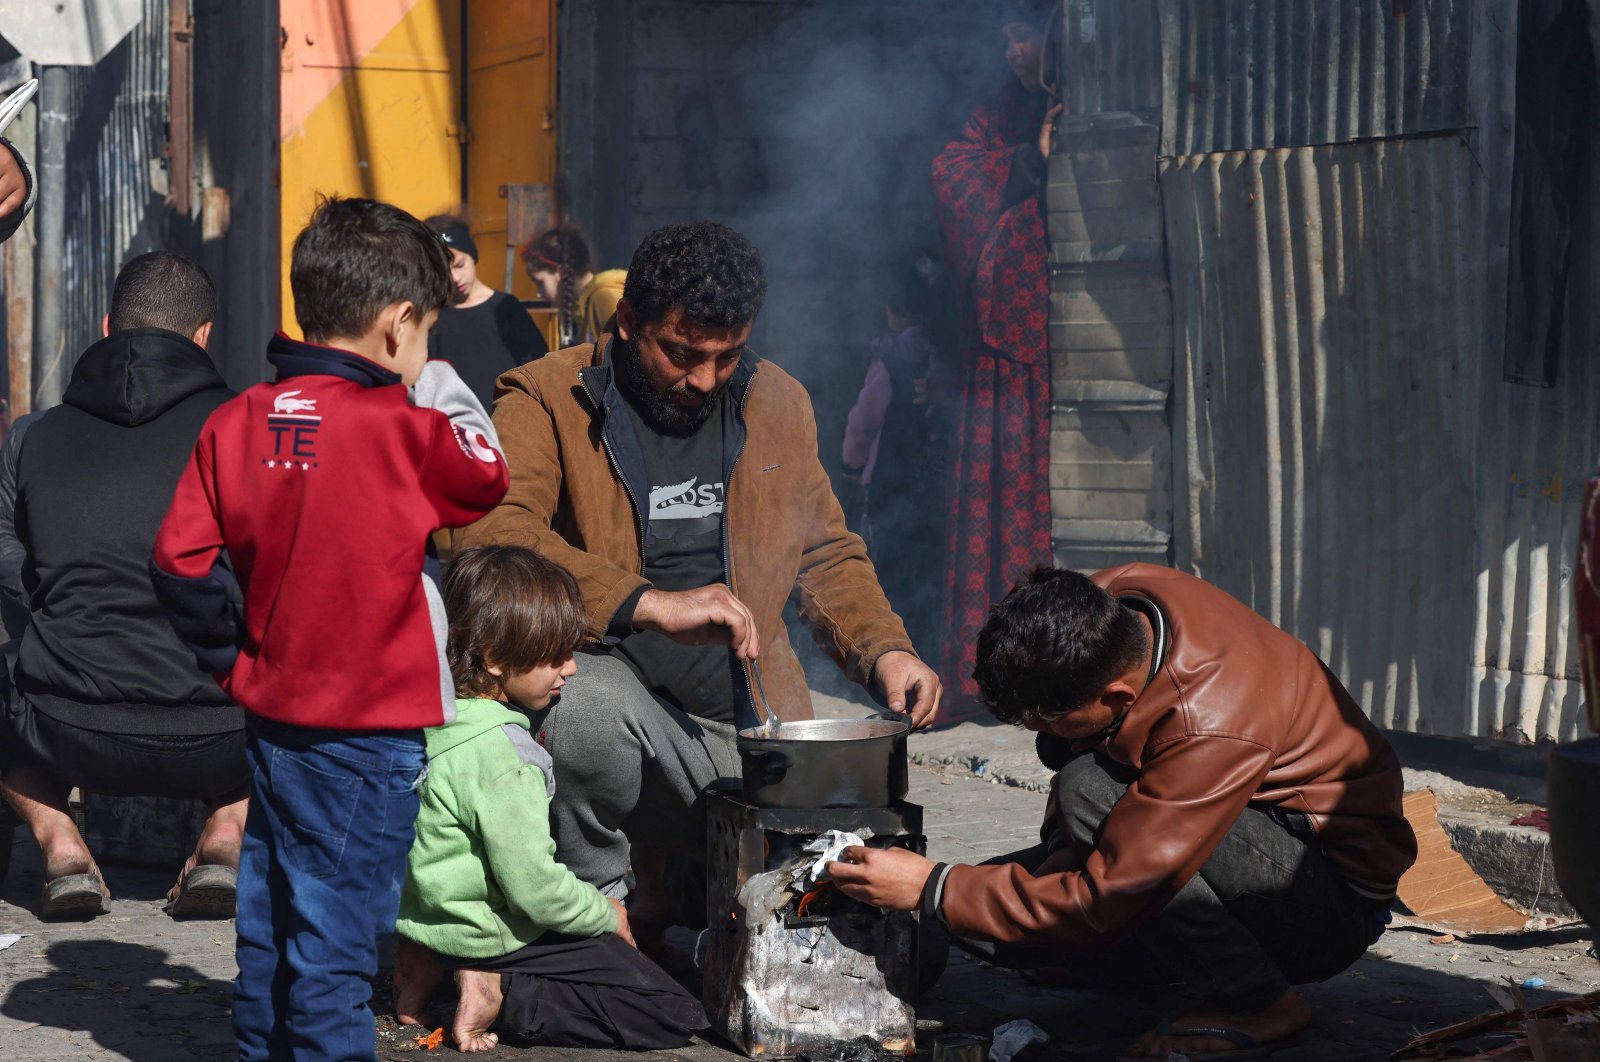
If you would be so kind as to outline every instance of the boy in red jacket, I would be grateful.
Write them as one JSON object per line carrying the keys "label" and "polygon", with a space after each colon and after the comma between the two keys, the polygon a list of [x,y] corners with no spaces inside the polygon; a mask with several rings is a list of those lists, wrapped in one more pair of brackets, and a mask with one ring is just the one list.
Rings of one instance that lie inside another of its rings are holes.
{"label": "boy in red jacket", "polygon": [[446,364],[427,362],[427,334],[451,290],[447,249],[421,222],[395,207],[369,200],[334,198],[321,203],[294,243],[290,279],[305,343],[278,334],[267,349],[279,375],[219,407],[206,423],[156,541],[151,574],[178,633],[248,714],[246,755],[252,771],[251,805],[240,862],[233,1022],[241,1059],[374,1059],[374,1025],[368,1004],[378,936],[392,931],[426,762],[422,729],[453,717],[453,689],[442,656],[445,614],[425,552],[431,531],[468,524],[495,506],[507,488],[507,474],[485,413]]}

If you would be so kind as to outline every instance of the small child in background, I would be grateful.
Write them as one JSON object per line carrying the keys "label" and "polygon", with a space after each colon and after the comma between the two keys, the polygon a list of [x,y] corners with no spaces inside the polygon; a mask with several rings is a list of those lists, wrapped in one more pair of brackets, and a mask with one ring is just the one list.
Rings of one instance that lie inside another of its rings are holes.
{"label": "small child in background", "polygon": [[939,407],[930,402],[929,381],[939,354],[938,266],[924,258],[894,280],[884,304],[887,332],[874,340],[865,382],[847,418],[842,455],[844,471],[861,479],[865,497],[865,538],[883,590],[917,646],[937,642],[940,609],[938,582],[928,574],[942,569],[946,512],[942,497],[929,493],[929,484],[937,481],[943,425],[939,423]]}
{"label": "small child in background", "polygon": [[453,560],[444,587],[450,625],[448,656],[458,698],[455,721],[426,731],[430,770],[421,788],[421,804],[399,916],[395,974],[397,1018],[404,1024],[426,1024],[424,1009],[446,966],[453,966],[460,999],[452,1024],[453,1039],[462,1052],[489,1050],[504,1035],[517,1042],[649,1050],[680,1047],[708,1023],[700,1004],[633,945],[625,910],[558,862],[549,825],[549,800],[555,786],[550,756],[531,736],[529,715],[548,708],[576,668],[574,651],[583,639],[585,611],[577,585],[567,571],[525,547],[495,546],[467,549]]}
{"label": "small child in background", "polygon": [[504,497],[508,476],[485,411],[447,364],[427,361],[428,333],[451,292],[450,263],[443,243],[421,221],[389,204],[363,199],[322,200],[293,245],[290,280],[304,343],[279,333],[267,344],[277,381],[257,385],[215,409],[204,426],[155,541],[150,577],[176,631],[247,713],[245,755],[253,777],[238,880],[233,1021],[239,1059],[375,1059],[375,1028],[369,1004],[380,936],[392,933],[425,763],[423,729],[450,719],[454,705],[443,657],[443,600],[424,563],[430,533],[474,522]]}

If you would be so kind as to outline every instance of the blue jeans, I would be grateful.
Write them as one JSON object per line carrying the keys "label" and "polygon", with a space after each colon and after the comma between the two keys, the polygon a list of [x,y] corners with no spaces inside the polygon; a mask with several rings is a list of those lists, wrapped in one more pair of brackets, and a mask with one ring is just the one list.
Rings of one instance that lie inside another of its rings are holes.
{"label": "blue jeans", "polygon": [[251,773],[251,798],[240,862],[236,921],[238,974],[234,991],[233,1026],[241,1060],[374,1060],[375,1028],[369,1005],[379,937],[393,930],[419,803],[416,788],[427,762],[421,730],[366,733],[302,728],[249,716],[247,723],[246,757]]}

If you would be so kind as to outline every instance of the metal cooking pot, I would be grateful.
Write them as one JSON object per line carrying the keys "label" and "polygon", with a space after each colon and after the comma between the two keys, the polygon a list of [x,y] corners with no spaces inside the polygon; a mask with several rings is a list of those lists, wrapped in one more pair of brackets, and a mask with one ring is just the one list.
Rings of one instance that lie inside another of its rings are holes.
{"label": "metal cooking pot", "polygon": [[765,736],[758,727],[739,731],[738,746],[743,768],[743,793],[751,806],[777,808],[886,807],[905,796],[908,786],[906,736],[912,725],[907,717],[848,720],[806,720],[783,723],[776,736]]}

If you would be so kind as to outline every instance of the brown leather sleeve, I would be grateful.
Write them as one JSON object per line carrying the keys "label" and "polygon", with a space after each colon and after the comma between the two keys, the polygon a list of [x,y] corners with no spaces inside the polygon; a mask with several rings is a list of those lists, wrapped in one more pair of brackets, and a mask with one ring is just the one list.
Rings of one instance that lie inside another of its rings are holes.
{"label": "brown leather sleeve", "polygon": [[1271,751],[1259,744],[1225,736],[1191,736],[1174,740],[1146,761],[1141,773],[1106,818],[1098,843],[1082,870],[1032,876],[1016,864],[952,867],[946,882],[942,907],[947,923],[955,934],[1002,942],[1059,941],[1080,946],[1109,942],[1131,932],[1159,912],[1196,873],[1245,808],[1272,765]]}
{"label": "brown leather sleeve", "polygon": [[579,585],[588,611],[586,637],[601,641],[614,613],[636,589],[650,584],[637,572],[624,569],[599,556],[573,546],[551,527],[562,489],[564,474],[551,413],[535,394],[523,389],[521,381],[500,393],[494,406],[494,422],[510,475],[509,489],[501,503],[490,513],[458,535],[457,548],[491,544],[525,545],[567,568]]}
{"label": "brown leather sleeve", "polygon": [[796,450],[806,458],[803,484],[804,502],[795,509],[811,519],[797,578],[799,614],[814,631],[819,645],[832,657],[851,680],[866,688],[878,658],[888,651],[915,651],[903,624],[892,609],[880,585],[862,538],[847,529],[844,516],[818,455],[816,426],[809,401],[798,403],[804,438]]}

